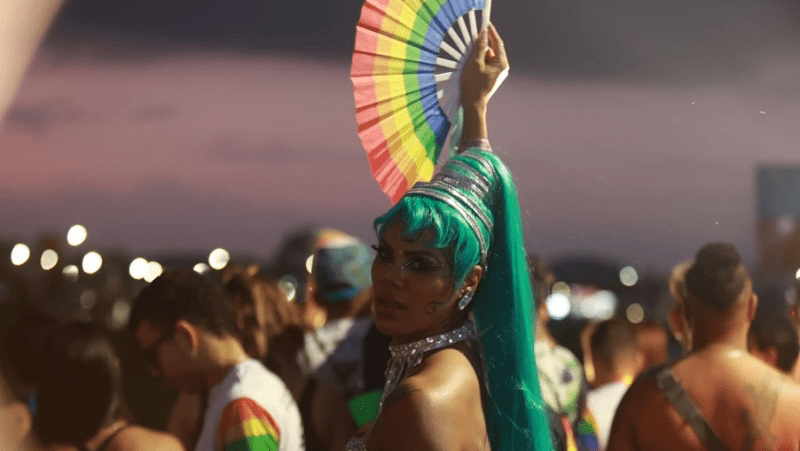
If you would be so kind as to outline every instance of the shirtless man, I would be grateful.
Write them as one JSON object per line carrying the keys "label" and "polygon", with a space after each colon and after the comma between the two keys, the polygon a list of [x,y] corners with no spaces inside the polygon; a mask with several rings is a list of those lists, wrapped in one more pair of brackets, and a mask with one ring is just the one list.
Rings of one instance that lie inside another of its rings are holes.
{"label": "shirtless man", "polygon": [[[800,402],[800,387],[787,377],[747,352],[747,332],[756,310],[757,299],[753,292],[751,281],[734,246],[727,244],[709,244],[701,249],[686,272],[678,304],[680,317],[687,340],[688,355],[670,366],[666,372],[649,372],[637,380],[624,397],[616,413],[607,450],[613,451],[638,450],[797,450],[800,439],[800,417],[797,413]],[[658,386],[671,387],[676,399],[682,389],[702,418],[697,422],[686,421]]]}

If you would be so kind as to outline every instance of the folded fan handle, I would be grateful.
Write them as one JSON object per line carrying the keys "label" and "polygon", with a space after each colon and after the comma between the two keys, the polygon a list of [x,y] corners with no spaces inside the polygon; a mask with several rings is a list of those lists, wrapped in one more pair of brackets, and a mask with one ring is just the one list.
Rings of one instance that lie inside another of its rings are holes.
{"label": "folded fan handle", "polygon": [[485,0],[484,6],[482,14],[482,20],[481,29],[485,29],[488,25],[490,20],[492,1],[493,0]]}

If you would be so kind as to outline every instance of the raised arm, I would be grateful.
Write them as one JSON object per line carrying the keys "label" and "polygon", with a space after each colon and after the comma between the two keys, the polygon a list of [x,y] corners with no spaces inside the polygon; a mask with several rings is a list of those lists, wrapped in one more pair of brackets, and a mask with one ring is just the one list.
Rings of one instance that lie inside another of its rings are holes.
{"label": "raised arm", "polygon": [[484,143],[488,148],[488,130],[486,118],[487,104],[494,91],[503,80],[508,72],[509,64],[504,44],[493,24],[490,23],[487,28],[481,31],[477,40],[471,56],[467,61],[462,72],[461,85],[461,100],[463,111],[463,127],[459,149],[464,149],[475,146],[482,147]]}

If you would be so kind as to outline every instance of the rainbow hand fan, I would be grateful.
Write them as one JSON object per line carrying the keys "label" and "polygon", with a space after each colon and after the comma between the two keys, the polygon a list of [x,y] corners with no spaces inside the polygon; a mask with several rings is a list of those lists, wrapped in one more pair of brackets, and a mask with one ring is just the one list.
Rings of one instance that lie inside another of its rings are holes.
{"label": "rainbow hand fan", "polygon": [[464,60],[468,58],[477,35],[489,22],[491,0],[366,0],[358,23],[351,70],[359,136],[366,151],[373,175],[394,204],[417,181],[431,179],[445,143],[460,108],[460,75]]}

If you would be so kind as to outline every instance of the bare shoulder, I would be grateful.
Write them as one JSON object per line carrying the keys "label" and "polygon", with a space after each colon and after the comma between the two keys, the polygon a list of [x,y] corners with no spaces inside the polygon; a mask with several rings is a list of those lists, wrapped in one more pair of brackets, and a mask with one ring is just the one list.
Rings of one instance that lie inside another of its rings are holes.
{"label": "bare shoulder", "polygon": [[800,387],[795,380],[767,365],[763,365],[760,361],[746,367],[746,375],[743,398],[746,406],[741,415],[741,428],[747,431],[742,442],[747,443],[763,444],[770,449],[797,449],[800,441],[800,418],[797,414],[797,406],[800,402]]}
{"label": "bare shoulder", "polygon": [[639,440],[639,431],[648,425],[641,425],[642,421],[646,422],[655,420],[642,414],[652,409],[661,396],[653,375],[648,374],[638,378],[625,393],[617,409],[613,420],[607,449],[613,451],[622,451],[642,449]]}
{"label": "bare shoulder", "polygon": [[480,391],[480,383],[471,363],[464,353],[454,348],[448,348],[435,353],[425,359],[419,373],[407,378],[424,389],[437,393],[444,391],[450,392],[456,390],[450,395],[459,396],[465,392],[474,393],[473,390],[477,390],[478,395]]}
{"label": "bare shoulder", "polygon": [[116,440],[112,441],[111,451],[147,451],[154,450],[173,451],[183,451],[184,447],[176,437],[170,434],[152,430],[139,426],[132,425],[122,430]]}
{"label": "bare shoulder", "polygon": [[481,406],[480,389],[478,379],[469,361],[459,350],[445,349],[426,358],[419,372],[402,381],[384,400],[382,412],[371,432],[368,448],[385,451],[415,449],[420,450],[474,449],[482,449],[484,441],[487,447],[485,420]]}

